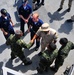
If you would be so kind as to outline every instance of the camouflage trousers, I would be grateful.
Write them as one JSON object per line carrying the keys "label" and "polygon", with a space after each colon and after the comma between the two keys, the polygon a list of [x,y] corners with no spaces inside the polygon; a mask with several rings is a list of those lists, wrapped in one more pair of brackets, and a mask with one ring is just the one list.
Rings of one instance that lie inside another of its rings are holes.
{"label": "camouflage trousers", "polygon": [[17,57],[19,57],[24,64],[25,64],[26,60],[27,61],[23,52],[24,51],[18,52],[20,51],[16,52],[12,51],[11,54],[11,59],[13,59]]}
{"label": "camouflage trousers", "polygon": [[57,71],[59,68],[60,67],[63,65],[64,59],[59,57],[57,57],[55,61],[55,67]]}
{"label": "camouflage trousers", "polygon": [[[68,8],[71,8],[72,2],[74,0],[69,0],[68,4]],[[65,0],[61,0],[60,8],[63,8],[63,5]]]}
{"label": "camouflage trousers", "polygon": [[39,68],[42,72],[48,70],[48,68],[49,68],[51,64],[46,58],[42,57],[41,58],[39,64]]}

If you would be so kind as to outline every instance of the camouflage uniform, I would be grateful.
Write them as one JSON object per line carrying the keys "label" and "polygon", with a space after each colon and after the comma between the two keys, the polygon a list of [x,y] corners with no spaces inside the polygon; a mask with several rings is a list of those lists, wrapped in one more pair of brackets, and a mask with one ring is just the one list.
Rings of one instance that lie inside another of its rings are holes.
{"label": "camouflage uniform", "polygon": [[45,50],[46,51],[42,52],[42,55],[39,63],[39,67],[37,67],[38,72],[41,73],[44,71],[47,71],[49,67],[53,62],[56,57],[57,57],[58,53],[58,49],[52,50],[47,50],[49,49]]}
{"label": "camouflage uniform", "polygon": [[[72,1],[73,0],[69,0],[68,7],[69,8],[71,9]],[[63,4],[65,0],[61,0],[60,8],[63,8]]]}
{"label": "camouflage uniform", "polygon": [[24,55],[24,51],[23,53],[22,48],[29,48],[31,44],[29,44],[27,45],[23,40],[19,38],[15,35],[12,35],[12,33],[8,39],[7,38],[6,44],[11,46],[11,59],[14,59],[16,56],[20,58],[23,62],[25,65],[27,62],[27,61]]}
{"label": "camouflage uniform", "polygon": [[55,66],[56,72],[59,68],[59,67],[63,65],[64,60],[68,55],[71,49],[74,49],[74,44],[72,42],[68,41],[69,42],[65,45],[67,46],[61,46],[61,48],[59,50],[58,55],[55,62]]}

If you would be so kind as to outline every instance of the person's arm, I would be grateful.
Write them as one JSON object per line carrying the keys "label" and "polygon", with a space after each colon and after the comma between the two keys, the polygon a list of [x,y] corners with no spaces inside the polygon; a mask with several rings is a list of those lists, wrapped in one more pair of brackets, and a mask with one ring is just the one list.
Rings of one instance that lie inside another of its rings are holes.
{"label": "person's arm", "polygon": [[18,16],[25,22],[26,19],[21,15]]}
{"label": "person's arm", "polygon": [[29,20],[27,24],[28,24],[28,31],[29,33],[32,26],[32,18],[29,18]]}
{"label": "person's arm", "polygon": [[8,13],[7,17],[9,18],[10,22],[12,25],[13,27],[14,25],[14,24],[11,18],[11,16],[8,12],[7,15]]}
{"label": "person's arm", "polygon": [[29,43],[33,44],[33,43],[37,37],[40,37],[40,30],[38,30],[35,35],[34,35],[32,39]]}
{"label": "person's arm", "polygon": [[23,8],[22,10],[23,6],[22,4],[18,9],[19,16],[25,23],[25,19],[22,15]]}
{"label": "person's arm", "polygon": [[30,48],[32,45],[34,41],[37,37],[37,35],[35,34],[31,41],[27,44],[27,48]]}
{"label": "person's arm", "polygon": [[28,17],[25,21],[26,21],[27,24],[29,20],[29,19],[32,15],[32,8],[29,6],[30,13]]}
{"label": "person's arm", "polygon": [[27,48],[27,44],[22,40],[20,40],[20,43],[22,47]]}
{"label": "person's arm", "polygon": [[29,24],[28,32],[30,32],[30,30],[32,26],[30,25]]}
{"label": "person's arm", "polygon": [[56,43],[57,41],[58,36],[56,32],[55,32],[53,40],[53,43]]}
{"label": "person's arm", "polygon": [[22,39],[21,42],[22,43],[21,46],[25,48],[30,48],[32,44],[33,43],[26,44]]}
{"label": "person's arm", "polygon": [[33,43],[34,41],[37,37],[36,33],[30,42]]}
{"label": "person's arm", "polygon": [[11,18],[10,21],[12,25],[13,27],[14,25],[14,24]]}
{"label": "person's arm", "polygon": [[33,14],[32,11],[32,7],[29,5],[28,5],[30,12],[29,10],[29,15],[27,19],[27,23],[29,19]]}
{"label": "person's arm", "polygon": [[28,23],[29,19],[30,18],[32,14],[30,14],[26,20],[25,18],[25,22]]}
{"label": "person's arm", "polygon": [[5,36],[6,35],[8,34],[2,27],[1,30]]}

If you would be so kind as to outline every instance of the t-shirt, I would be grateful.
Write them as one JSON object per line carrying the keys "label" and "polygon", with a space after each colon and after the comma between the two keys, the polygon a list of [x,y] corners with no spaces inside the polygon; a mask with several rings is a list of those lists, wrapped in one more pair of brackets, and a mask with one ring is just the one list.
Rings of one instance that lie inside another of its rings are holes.
{"label": "t-shirt", "polygon": [[40,28],[38,27],[42,27],[40,26],[44,23],[43,22],[40,18],[38,21],[39,22],[34,22],[31,17],[29,20],[29,23],[28,24],[32,26],[32,30],[35,32],[38,32],[36,31]]}
{"label": "t-shirt", "polygon": [[21,5],[19,8],[18,13],[19,11],[19,15],[22,15],[26,20],[32,12],[32,9],[30,5],[28,4],[25,6]]}
{"label": "t-shirt", "polygon": [[45,45],[47,45],[47,44],[52,42],[53,40],[57,39],[57,34],[56,30],[55,30],[51,28],[50,28],[49,32],[46,34],[42,31],[39,29],[36,34],[37,36],[42,37],[41,43]]}
{"label": "t-shirt", "polygon": [[6,17],[1,16],[0,19],[0,28],[2,28],[7,32],[11,30],[13,30],[13,28],[10,23],[10,21],[11,17],[9,13],[8,12]]}

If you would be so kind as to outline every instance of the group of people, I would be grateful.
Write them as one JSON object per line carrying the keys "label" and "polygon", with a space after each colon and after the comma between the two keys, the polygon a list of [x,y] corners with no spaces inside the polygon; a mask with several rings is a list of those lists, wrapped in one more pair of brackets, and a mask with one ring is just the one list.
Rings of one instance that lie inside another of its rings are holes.
{"label": "group of people", "polygon": [[[73,44],[70,40],[69,42],[67,38],[61,38],[59,42],[61,45],[62,46],[58,49],[60,50],[58,50],[56,45],[54,43],[50,44],[49,45],[47,49],[48,50],[43,51],[40,59],[39,66],[37,67],[37,71],[40,73],[47,72],[49,68],[53,71],[56,72],[57,72],[59,68],[63,65],[65,59],[68,55],[71,49],[74,49],[74,42]],[[54,66],[50,66],[53,62],[55,59]]]}
{"label": "group of people", "polygon": [[[49,68],[55,72],[57,72],[61,65],[62,67],[64,60],[68,55],[70,51],[70,50],[74,49],[74,43],[73,43],[66,38],[61,38],[59,42],[61,45],[62,46],[58,49],[56,44],[57,38],[57,34],[55,30],[51,28],[50,28],[48,23],[43,23],[42,25],[35,34],[34,36],[29,43],[30,44],[27,44],[20,38],[23,34],[21,30],[18,30],[14,33],[16,34],[11,34],[7,40],[6,43],[8,45],[10,45],[11,49],[11,60],[12,60],[17,57],[19,57],[24,64],[25,65],[29,65],[33,62],[31,60],[27,60],[22,50],[22,48],[27,48],[28,50],[31,46],[32,47],[33,44],[35,39],[38,37],[39,38],[41,38],[41,51],[38,55],[40,56],[39,66],[36,68],[38,72],[38,73],[43,74],[41,73],[46,72],[50,69]],[[55,60],[54,64],[55,62],[55,65],[54,66],[50,66],[53,62]]]}
{"label": "group of people", "polygon": [[[74,44],[66,38],[61,38],[59,42],[61,45],[60,49],[58,51],[56,44],[58,36],[58,34],[56,30],[52,28],[49,27],[51,26],[47,23],[45,23],[39,18],[39,14],[37,12],[33,13],[32,14],[32,9],[30,5],[28,4],[28,0],[25,0],[21,6],[20,6],[18,10],[20,21],[20,30],[16,30],[16,32],[15,32],[13,27],[14,25],[13,20],[12,22],[10,14],[7,11],[6,9],[1,9],[0,25],[0,28],[3,33],[4,36],[6,40],[6,44],[9,45],[10,45],[11,49],[11,60],[12,60],[17,57],[19,57],[24,64],[25,65],[29,65],[33,62],[31,60],[27,60],[25,56],[23,50],[22,52],[22,48],[26,48],[28,49],[34,45],[35,39],[36,41],[36,45],[34,50],[37,51],[39,48],[41,44],[41,50],[38,55],[42,58],[40,58],[39,67],[38,65],[37,70],[39,73],[43,73],[44,71],[48,71],[49,67],[51,68],[50,69],[56,72],[58,71],[59,67],[63,65],[64,60],[68,55],[71,49],[74,49]],[[24,31],[25,33],[24,25],[27,24],[28,26],[28,30],[26,31],[30,32],[30,41],[27,45],[24,41],[24,40],[21,39],[22,36],[24,36]],[[41,1],[43,2],[40,2],[40,0],[34,0],[33,3],[35,3],[35,1],[37,1],[37,4],[41,4],[44,5],[44,0]],[[49,66],[52,64],[55,59],[55,65],[51,67]],[[58,10],[59,12],[62,8],[61,6],[60,9]],[[68,9],[70,12],[70,7]]]}

